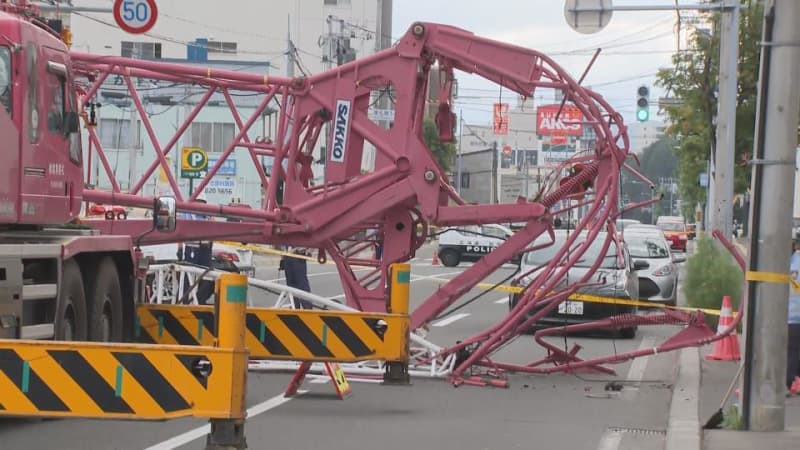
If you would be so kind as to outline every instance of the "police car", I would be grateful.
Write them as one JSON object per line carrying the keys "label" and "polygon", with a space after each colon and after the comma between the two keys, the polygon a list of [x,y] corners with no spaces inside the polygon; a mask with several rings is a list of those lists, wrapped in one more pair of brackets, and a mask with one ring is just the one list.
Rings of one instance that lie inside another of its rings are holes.
{"label": "police car", "polygon": [[[514,233],[510,229],[498,224],[463,226],[449,229],[438,236],[438,256],[444,266],[454,267],[463,261],[475,262],[496,248]],[[519,260],[517,256],[512,262],[517,264]]]}

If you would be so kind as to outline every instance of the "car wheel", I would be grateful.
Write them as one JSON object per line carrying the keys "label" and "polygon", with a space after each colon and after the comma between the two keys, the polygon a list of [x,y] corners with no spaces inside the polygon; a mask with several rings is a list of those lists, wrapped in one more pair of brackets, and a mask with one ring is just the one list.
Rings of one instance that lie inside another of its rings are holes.
{"label": "car wheel", "polygon": [[634,326],[635,327],[624,328],[619,330],[619,337],[623,339],[631,339],[635,338],[637,330],[638,327]]}
{"label": "car wheel", "polygon": [[458,253],[454,250],[450,249],[446,249],[439,252],[439,257],[443,265],[447,267],[453,267],[457,266],[460,262],[460,257]]}

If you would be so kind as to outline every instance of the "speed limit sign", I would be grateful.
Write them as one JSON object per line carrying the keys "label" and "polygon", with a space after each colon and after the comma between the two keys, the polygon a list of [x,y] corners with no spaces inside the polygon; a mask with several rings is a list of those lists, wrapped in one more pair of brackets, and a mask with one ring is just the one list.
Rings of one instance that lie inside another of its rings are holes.
{"label": "speed limit sign", "polygon": [[155,0],[115,0],[113,11],[116,23],[124,30],[130,33],[139,34],[149,31],[155,24],[157,17],[157,8]]}

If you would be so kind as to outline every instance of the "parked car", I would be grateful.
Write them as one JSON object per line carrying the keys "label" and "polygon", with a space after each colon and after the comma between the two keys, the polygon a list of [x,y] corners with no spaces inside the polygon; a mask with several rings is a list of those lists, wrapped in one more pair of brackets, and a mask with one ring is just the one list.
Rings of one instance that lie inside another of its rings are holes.
{"label": "parked car", "polygon": [[[642,268],[637,271],[639,290],[639,300],[673,306],[677,304],[678,269],[675,263],[685,262],[685,255],[671,252],[669,243],[660,229],[628,227],[622,235],[634,264]],[[646,268],[642,262],[647,263]]]}
{"label": "parked car", "polygon": [[[444,266],[451,267],[457,266],[463,261],[475,262],[495,249],[514,233],[510,229],[498,224],[463,226],[449,229],[438,236],[438,256]],[[519,262],[519,256],[510,261],[515,264]]]}
{"label": "parked car", "polygon": [[642,223],[638,220],[632,219],[617,219],[615,225],[618,232],[620,232],[624,230],[628,227],[632,225],[637,225]]}
{"label": "parked car", "polygon": [[[587,282],[593,285],[579,288],[575,293],[607,297],[637,300],[639,291],[638,280],[627,249],[624,244],[619,253],[613,240],[594,276]],[[537,326],[559,326],[589,322],[621,314],[634,314],[638,311],[636,306],[566,300],[560,303],[558,307],[538,321]],[[527,286],[534,280],[542,265],[547,264],[565,244],[569,236],[576,232],[567,230],[555,230],[555,242],[551,246],[525,254],[520,263],[522,278],[514,281],[516,285]],[[558,288],[561,289],[580,280],[597,260],[605,242],[607,233],[600,232],[578,262],[569,269],[566,278]],[[619,335],[624,338],[635,338],[637,327],[620,329]],[[551,241],[549,235],[541,235],[533,245],[542,245]],[[519,300],[519,294],[511,294],[509,301],[509,308],[513,308]],[[587,232],[583,231],[578,239],[586,240]],[[524,274],[538,267],[540,268],[529,275]],[[535,307],[531,314],[538,310]]]}
{"label": "parked car", "polygon": [[679,216],[659,216],[656,222],[656,224],[664,233],[666,237],[671,243],[671,248],[677,250],[686,251],[688,238],[688,232],[684,218]]}

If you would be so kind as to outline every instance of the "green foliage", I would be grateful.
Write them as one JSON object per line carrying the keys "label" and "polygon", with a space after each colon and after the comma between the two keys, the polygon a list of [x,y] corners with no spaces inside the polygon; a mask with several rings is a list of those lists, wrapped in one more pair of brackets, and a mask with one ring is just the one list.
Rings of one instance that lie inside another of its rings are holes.
{"label": "green foliage", "polygon": [[640,172],[653,182],[657,183],[659,178],[674,177],[678,162],[677,158],[674,152],[674,148],[677,144],[676,140],[670,136],[665,136],[644,149],[640,158]]}
{"label": "green foliage", "polygon": [[[666,132],[678,139],[678,171],[679,185],[685,216],[692,216],[696,203],[705,203],[705,189],[699,186],[699,173],[706,171],[706,161],[709,157],[709,150],[716,148],[714,122],[717,105],[716,95],[719,66],[719,15],[715,13],[709,16],[715,30],[712,34],[694,33],[687,50],[672,56],[673,67],[659,70],[657,83],[672,92],[672,96],[683,100],[680,104],[667,107],[666,112],[672,124]],[[760,2],[749,1],[741,6],[740,27],[735,152],[737,161],[744,159],[745,153],[752,154],[757,98],[757,88],[763,15],[763,7]],[[750,168],[737,164],[734,175],[734,189],[736,193],[744,193],[749,188]]]}
{"label": "green foliage", "polygon": [[[730,296],[734,311],[738,308],[739,301],[742,295],[744,280],[742,271],[731,255],[705,235],[697,239],[697,248],[695,254],[687,260],[686,277],[683,281],[683,287],[689,307],[719,309],[724,295]],[[716,329],[718,320],[717,316],[706,315],[706,320],[710,327]]]}
{"label": "green foliage", "polygon": [[433,120],[425,120],[424,125],[423,136],[426,144],[433,154],[439,164],[446,173],[450,172],[453,165],[456,153],[456,147],[454,143],[444,143],[440,141],[438,130]]}

